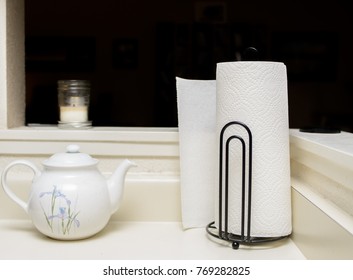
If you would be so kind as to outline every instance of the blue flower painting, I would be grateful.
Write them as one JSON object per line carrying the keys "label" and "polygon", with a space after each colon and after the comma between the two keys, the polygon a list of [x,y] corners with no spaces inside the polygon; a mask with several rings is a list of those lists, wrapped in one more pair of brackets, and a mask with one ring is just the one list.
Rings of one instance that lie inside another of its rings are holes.
{"label": "blue flower painting", "polygon": [[[48,225],[53,233],[54,224],[58,226],[59,231],[64,235],[69,235],[71,229],[74,224],[77,228],[81,225],[77,217],[80,212],[74,212],[71,207],[71,200],[68,199],[65,194],[60,191],[57,186],[53,186],[53,190],[50,192],[41,192],[38,197],[42,200],[46,199],[47,201],[49,198],[49,208],[45,210],[42,204],[41,204],[44,216]],[[56,221],[58,223],[53,223]]]}

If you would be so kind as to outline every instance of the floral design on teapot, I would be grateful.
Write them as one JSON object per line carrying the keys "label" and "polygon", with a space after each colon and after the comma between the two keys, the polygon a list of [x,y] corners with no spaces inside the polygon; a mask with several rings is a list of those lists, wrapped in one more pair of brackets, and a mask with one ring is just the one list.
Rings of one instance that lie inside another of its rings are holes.
{"label": "floral design on teapot", "polygon": [[[47,223],[53,233],[55,225],[58,227],[58,231],[64,235],[69,235],[72,227],[74,225],[79,228],[80,222],[77,218],[79,212],[72,211],[72,204],[70,200],[57,188],[54,184],[52,192],[42,192],[38,195],[41,201],[41,207]],[[44,207],[42,202],[48,202],[49,199],[49,205],[46,207]]]}

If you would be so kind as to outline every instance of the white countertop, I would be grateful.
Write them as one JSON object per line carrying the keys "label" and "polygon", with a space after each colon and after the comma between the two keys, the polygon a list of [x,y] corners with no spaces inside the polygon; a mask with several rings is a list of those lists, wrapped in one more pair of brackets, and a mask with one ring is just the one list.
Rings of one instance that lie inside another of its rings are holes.
{"label": "white countertop", "polygon": [[283,260],[306,259],[290,238],[279,241],[268,243],[264,245],[246,246],[242,245],[238,250],[233,250],[230,243],[218,240],[209,236],[203,228],[183,230],[181,224],[177,222],[121,222],[111,221],[106,228],[95,236],[88,239],[77,241],[59,241],[45,237],[34,228],[29,220],[5,220],[0,220],[0,259],[12,260],[25,259],[44,259],[51,260],[55,259],[76,260],[117,259],[134,260],[138,259],[153,260],[163,259],[168,260],[174,259],[185,260],[195,259],[200,260],[212,259],[271,260]]}

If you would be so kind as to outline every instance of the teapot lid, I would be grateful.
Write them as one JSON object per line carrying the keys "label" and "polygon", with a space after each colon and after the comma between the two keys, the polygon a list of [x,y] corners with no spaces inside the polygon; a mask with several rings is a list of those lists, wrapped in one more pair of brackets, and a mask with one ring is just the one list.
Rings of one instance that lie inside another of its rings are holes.
{"label": "teapot lid", "polygon": [[98,160],[93,158],[89,155],[84,153],[80,153],[79,150],[79,146],[77,145],[68,145],[66,149],[66,153],[57,153],[53,155],[48,159],[43,162],[44,167],[45,166],[52,167],[81,167],[90,166],[94,165],[98,163]]}

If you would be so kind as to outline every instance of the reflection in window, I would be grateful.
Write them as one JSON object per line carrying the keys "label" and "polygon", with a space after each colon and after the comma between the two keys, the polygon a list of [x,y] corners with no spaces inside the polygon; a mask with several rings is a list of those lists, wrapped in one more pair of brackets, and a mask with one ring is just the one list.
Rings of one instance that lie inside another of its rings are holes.
{"label": "reflection in window", "polygon": [[[242,60],[244,51],[249,46],[255,47],[260,51],[257,59],[282,61],[288,66],[290,127],[315,126],[334,126],[353,132],[353,100],[350,64],[353,60],[351,51],[353,27],[351,10],[340,2],[331,4],[306,2],[305,12],[300,4],[288,7],[278,0],[247,2],[223,0],[209,2],[199,1],[169,1],[155,0],[138,2],[138,7],[127,0],[107,0],[104,5],[99,5],[94,1],[79,0],[75,1],[63,0],[58,3],[42,0],[31,0],[26,2],[26,123],[58,123],[57,98],[57,80],[72,79],[91,80],[92,90],[90,118],[95,126],[119,126],[176,127],[177,123],[175,76],[191,79],[215,79],[216,62]],[[342,48],[342,42],[350,48]]]}

